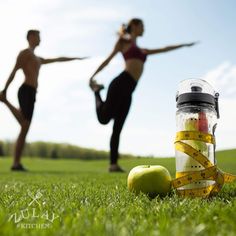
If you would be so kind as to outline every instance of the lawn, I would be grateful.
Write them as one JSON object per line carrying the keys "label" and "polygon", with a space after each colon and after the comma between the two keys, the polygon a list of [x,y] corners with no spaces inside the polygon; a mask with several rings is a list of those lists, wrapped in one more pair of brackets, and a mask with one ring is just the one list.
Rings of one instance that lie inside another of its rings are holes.
{"label": "lawn", "polygon": [[[236,183],[225,185],[221,192],[216,197],[209,199],[200,199],[180,198],[173,192],[168,196],[162,199],[158,197],[151,201],[144,195],[135,196],[127,190],[126,180],[129,170],[136,165],[145,164],[159,164],[165,166],[174,178],[175,172],[175,160],[172,158],[120,160],[120,164],[128,171],[123,174],[107,173],[107,161],[48,160],[24,158],[24,164],[31,171],[27,173],[11,173],[9,169],[11,162],[11,158],[0,158],[0,236],[11,235],[61,235],[65,236],[74,235],[122,235],[164,235],[168,236],[177,235],[225,235],[230,236],[236,235]],[[218,166],[225,171],[236,174],[236,151],[218,153]]]}

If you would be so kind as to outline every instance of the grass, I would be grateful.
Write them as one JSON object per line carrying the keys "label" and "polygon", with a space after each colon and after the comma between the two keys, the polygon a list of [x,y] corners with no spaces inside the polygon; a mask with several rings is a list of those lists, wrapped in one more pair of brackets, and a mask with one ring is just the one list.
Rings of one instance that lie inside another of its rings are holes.
{"label": "grass", "polygon": [[[126,181],[128,172],[132,167],[142,164],[159,164],[165,166],[174,178],[175,172],[175,160],[171,158],[165,159],[143,159],[121,160],[120,164],[128,171],[124,174],[107,174],[107,161],[44,160],[38,158],[32,159],[24,158],[24,163],[31,171],[27,173],[11,173],[9,169],[11,162],[11,158],[1,158],[0,163],[0,236],[11,235],[60,235],[110,235],[167,235],[210,235],[224,235],[231,236],[236,235],[236,183],[225,185],[221,192],[216,197],[209,199],[197,199],[179,198],[173,191],[168,197],[150,200],[144,195],[135,196],[127,190]],[[232,152],[223,152],[218,155],[218,166],[225,171],[236,174],[236,151]],[[42,193],[42,197],[37,200],[39,204],[35,201],[30,205],[34,198],[29,197],[31,192],[35,196],[38,190]],[[15,212],[17,220],[22,213],[25,218],[18,223],[14,223],[13,219],[9,219]],[[53,213],[56,218],[52,223]],[[46,229],[38,229],[39,226]],[[31,229],[23,227],[35,227]]]}

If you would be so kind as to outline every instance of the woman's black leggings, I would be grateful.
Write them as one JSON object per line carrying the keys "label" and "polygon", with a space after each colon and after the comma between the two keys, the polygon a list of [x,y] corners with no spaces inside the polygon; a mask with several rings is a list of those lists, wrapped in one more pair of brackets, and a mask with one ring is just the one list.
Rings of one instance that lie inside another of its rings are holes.
{"label": "woman's black leggings", "polygon": [[120,134],[126,118],[128,114],[130,107],[132,98],[132,94],[135,88],[137,83],[134,79],[128,72],[124,71],[117,77],[112,81],[108,89],[106,101],[103,102],[99,92],[95,92],[96,106],[96,110],[98,119],[101,124],[107,124],[112,119],[114,119],[113,130],[110,141],[110,164],[116,164],[118,159],[118,151]]}

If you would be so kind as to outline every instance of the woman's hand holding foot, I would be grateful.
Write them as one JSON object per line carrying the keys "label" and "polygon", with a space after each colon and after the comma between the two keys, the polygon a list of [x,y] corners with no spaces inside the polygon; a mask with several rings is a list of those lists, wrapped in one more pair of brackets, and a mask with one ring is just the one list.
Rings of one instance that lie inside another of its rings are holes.
{"label": "woman's hand holding foot", "polygon": [[92,91],[97,92],[98,92],[103,89],[104,89],[104,86],[101,84],[99,84],[95,81],[97,80],[95,80],[92,78],[91,77],[89,84],[89,85],[92,90]]}

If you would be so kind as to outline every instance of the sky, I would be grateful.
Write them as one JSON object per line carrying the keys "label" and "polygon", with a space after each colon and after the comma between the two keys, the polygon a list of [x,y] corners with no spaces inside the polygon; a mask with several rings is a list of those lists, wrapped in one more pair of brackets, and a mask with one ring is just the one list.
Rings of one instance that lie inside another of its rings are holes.
{"label": "sky", "polygon": [[[27,138],[27,142],[38,141],[63,142],[94,149],[109,150],[109,141],[112,129],[112,122],[105,126],[99,124],[96,118],[94,96],[88,86],[89,78],[101,63],[110,53],[117,39],[117,33],[122,23],[126,23],[135,16],[144,20],[145,32],[142,38],[138,39],[138,46],[150,49],[195,41],[201,41],[198,45],[148,57],[143,74],[133,95],[132,106],[121,135],[120,152],[146,156],[174,156],[174,141],[176,130],[176,123],[175,118],[176,108],[175,97],[179,82],[185,79],[198,78],[208,81],[220,95],[219,102],[221,116],[217,123],[216,138],[218,150],[236,147],[235,135],[236,131],[234,124],[236,120],[236,30],[235,26],[236,18],[235,12],[236,2],[232,0],[223,1],[217,0],[149,0],[145,1],[139,0],[101,1],[89,0],[85,1],[79,0],[1,0],[0,5],[0,27],[1,31],[0,46],[0,89],[3,88],[10,73],[14,66],[17,54],[23,49],[27,47],[26,35],[27,29],[39,29],[41,33],[41,45],[35,50],[36,55],[46,58],[51,58],[61,56],[90,56],[88,60],[49,64],[42,66],[39,78],[39,85],[32,124]],[[0,104],[0,140],[15,140],[20,127],[4,104]],[[121,55],[117,55],[105,69],[96,76],[97,81],[104,84],[106,88],[101,94],[105,98],[108,86],[112,79],[122,72],[124,67],[124,62]],[[19,71],[9,88],[8,98],[14,105],[18,107],[17,92],[24,79],[23,73]]]}

